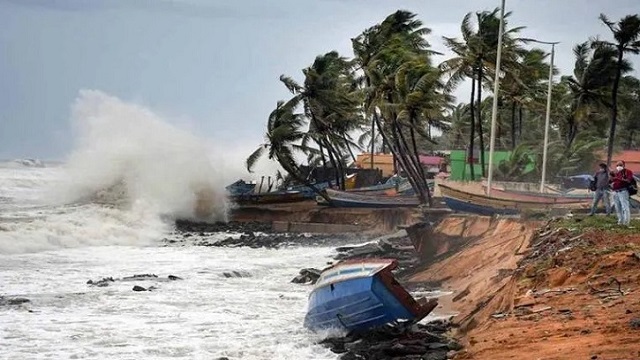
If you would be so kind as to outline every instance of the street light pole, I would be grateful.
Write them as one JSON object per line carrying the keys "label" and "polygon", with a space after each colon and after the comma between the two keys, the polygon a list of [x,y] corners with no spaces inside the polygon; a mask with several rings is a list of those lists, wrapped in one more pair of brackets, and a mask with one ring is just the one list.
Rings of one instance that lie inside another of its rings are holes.
{"label": "street light pole", "polygon": [[[501,60],[502,44],[504,28],[505,0],[502,0],[501,5],[501,9],[497,50],[496,64],[494,84],[492,113],[489,157],[487,187],[487,195],[491,195],[493,171],[493,162],[495,142],[497,117],[500,73],[501,69]],[[484,152],[484,149],[480,150]]]}
{"label": "street light pole", "polygon": [[543,193],[544,192],[546,177],[547,152],[548,142],[550,121],[551,99],[552,93],[553,73],[555,46],[559,42],[549,42],[535,41],[543,44],[551,44],[552,48],[551,49],[550,68],[549,72],[548,89],[546,109],[545,128],[544,135],[543,150],[542,173],[540,188],[540,192]]}

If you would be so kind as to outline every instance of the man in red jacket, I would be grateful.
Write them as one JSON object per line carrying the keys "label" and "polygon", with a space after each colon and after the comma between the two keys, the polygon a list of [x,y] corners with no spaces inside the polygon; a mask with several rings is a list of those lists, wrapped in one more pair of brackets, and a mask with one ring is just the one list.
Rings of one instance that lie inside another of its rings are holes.
{"label": "man in red jacket", "polygon": [[630,185],[633,178],[633,172],[627,169],[626,170],[624,161],[618,161],[616,167],[616,171],[612,172],[611,183],[611,188],[613,192],[613,197],[619,225],[623,225],[628,226],[630,222],[630,208],[628,186]]}

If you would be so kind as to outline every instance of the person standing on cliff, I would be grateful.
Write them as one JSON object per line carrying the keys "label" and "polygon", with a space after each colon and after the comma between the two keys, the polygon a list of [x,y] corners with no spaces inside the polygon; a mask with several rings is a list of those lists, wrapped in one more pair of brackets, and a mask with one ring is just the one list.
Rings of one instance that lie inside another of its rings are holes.
{"label": "person standing on cliff", "polygon": [[616,167],[616,171],[612,173],[611,186],[613,193],[614,202],[619,225],[623,225],[628,226],[630,223],[630,204],[628,188],[632,184],[633,174],[630,170],[626,169],[624,161],[618,161]]}
{"label": "person standing on cliff", "polygon": [[600,200],[604,203],[607,217],[611,212],[611,201],[610,203],[608,188],[609,190],[609,173],[607,165],[603,163],[600,163],[598,171],[594,175],[594,181],[592,191],[594,191],[592,207],[589,216],[592,216],[596,213],[598,204]]}

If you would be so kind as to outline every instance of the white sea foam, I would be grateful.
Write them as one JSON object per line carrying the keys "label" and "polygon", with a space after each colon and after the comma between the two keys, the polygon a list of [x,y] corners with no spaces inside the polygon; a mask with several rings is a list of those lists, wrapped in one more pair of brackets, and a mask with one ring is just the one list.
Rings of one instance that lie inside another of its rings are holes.
{"label": "white sea foam", "polygon": [[[215,359],[219,357],[234,359],[337,359],[336,355],[316,343],[323,335],[307,332],[302,325],[310,286],[289,283],[301,267],[322,266],[331,252],[331,248],[269,250],[244,248],[152,247],[143,248],[110,246],[101,248],[80,248],[34,254],[0,256],[0,293],[29,298],[31,303],[9,309],[0,309],[0,359],[62,358],[139,359]],[[171,273],[185,279],[168,282],[145,281],[131,282],[116,282],[107,287],[91,287],[85,282],[108,276],[122,277],[143,273],[153,273],[165,278]],[[222,273],[236,270],[248,273],[251,277],[225,278]],[[158,287],[152,292],[132,292],[133,285]]]}
{"label": "white sea foam", "polygon": [[202,217],[214,220],[225,219],[226,203],[222,175],[223,169],[215,169],[209,156],[206,144],[198,138],[172,125],[148,109],[135,104],[126,103],[115,97],[93,90],[82,90],[72,109],[72,123],[77,135],[75,148],[65,165],[67,177],[64,185],[56,191],[57,199],[67,202],[90,198],[98,192],[120,184],[128,202],[144,201],[165,214],[176,217]]}

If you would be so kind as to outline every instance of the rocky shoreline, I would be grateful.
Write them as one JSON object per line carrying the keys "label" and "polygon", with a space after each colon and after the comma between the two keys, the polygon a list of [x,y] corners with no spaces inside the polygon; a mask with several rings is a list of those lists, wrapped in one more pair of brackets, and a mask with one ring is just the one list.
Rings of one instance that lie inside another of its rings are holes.
{"label": "rocky shoreline", "polygon": [[337,354],[341,354],[340,359],[345,360],[365,359],[392,360],[444,360],[451,359],[462,347],[459,343],[446,334],[452,326],[448,321],[437,320],[426,324],[418,324],[406,329],[399,326],[386,326],[372,330],[362,334],[354,334],[341,337],[330,337],[320,342]]}
{"label": "rocky shoreline", "polygon": [[[316,234],[282,233],[273,231],[270,223],[254,222],[237,222],[233,221],[226,223],[222,222],[212,223],[195,222],[183,220],[176,221],[175,231],[173,235],[164,239],[163,242],[168,245],[190,245],[210,247],[242,247],[275,249],[285,247],[303,246],[307,247],[328,246],[338,246],[350,243],[366,240],[368,237],[358,234]],[[222,234],[229,234],[221,239]]]}

